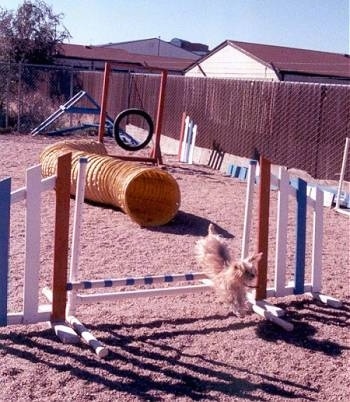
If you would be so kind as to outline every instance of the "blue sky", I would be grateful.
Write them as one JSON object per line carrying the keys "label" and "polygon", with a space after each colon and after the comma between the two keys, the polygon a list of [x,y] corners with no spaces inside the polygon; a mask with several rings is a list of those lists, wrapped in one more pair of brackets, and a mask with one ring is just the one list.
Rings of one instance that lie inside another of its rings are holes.
{"label": "blue sky", "polygon": [[[212,49],[226,39],[343,53],[350,53],[349,40],[350,0],[172,0],[46,0],[46,3],[52,6],[55,13],[64,13],[63,23],[72,35],[71,43],[95,45],[112,42],[119,42],[157,37],[169,42],[173,37],[206,44]],[[1,0],[0,6],[9,9],[15,9],[24,1],[10,0]]]}

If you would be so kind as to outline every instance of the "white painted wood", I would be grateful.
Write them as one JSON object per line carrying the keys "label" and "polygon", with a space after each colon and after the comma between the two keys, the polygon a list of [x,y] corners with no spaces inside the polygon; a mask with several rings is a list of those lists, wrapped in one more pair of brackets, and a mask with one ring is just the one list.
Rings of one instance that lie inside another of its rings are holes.
{"label": "white painted wood", "polygon": [[41,314],[45,314],[47,313],[51,314],[52,310],[52,304],[40,304],[38,308],[38,315],[41,316]]}
{"label": "white painted wood", "polygon": [[334,308],[341,308],[343,304],[342,303],[340,300],[333,297],[318,293],[313,293],[311,294],[314,299],[321,301],[321,302]]}
{"label": "white painted wood", "polygon": [[50,303],[52,304],[53,298],[52,290],[48,287],[44,287],[42,290],[42,293],[46,298],[49,302]]}
{"label": "white painted wood", "polygon": [[336,203],[335,207],[336,209],[340,209],[340,201],[343,183],[344,180],[346,167],[349,150],[350,139],[348,136],[345,141],[342,163],[340,176],[338,186],[336,199]]}
{"label": "white painted wood", "polygon": [[95,337],[77,318],[73,316],[69,316],[68,315],[67,320],[69,323],[73,328],[75,332],[79,334],[86,343],[91,347],[92,347],[98,357],[103,358],[107,356],[109,352],[105,345],[102,343],[97,339]]}
{"label": "white painted wood", "polygon": [[24,323],[36,321],[37,317],[39,300],[39,281],[40,259],[40,237],[41,215],[41,166],[37,166],[27,169],[26,176],[26,186],[27,190],[26,199],[26,208],[25,251],[24,284],[23,305],[24,319]]}
{"label": "white painted wood", "polygon": [[[73,223],[72,244],[71,260],[69,274],[69,281],[72,282],[76,280],[77,275],[79,267],[79,258],[81,250],[80,242],[82,218],[84,201],[85,189],[86,175],[86,171],[88,159],[86,158],[80,158],[79,162],[79,166],[77,180],[75,200],[74,219]],[[67,314],[71,315],[75,313],[75,305],[76,293],[74,290],[68,293]]]}
{"label": "white painted wood", "polygon": [[41,180],[41,191],[43,192],[47,191],[52,190],[54,189],[56,184],[57,176],[53,175],[55,176],[50,176]]}
{"label": "white painted wood", "polygon": [[9,313],[7,317],[7,325],[11,325],[30,324],[35,324],[41,322],[46,322],[50,321],[51,313],[51,309],[45,309],[44,311],[40,311],[40,308],[39,311],[34,320],[34,318],[33,317],[33,321],[24,321],[24,317],[23,312]]}
{"label": "white painted wood", "polygon": [[11,192],[11,204],[12,204],[25,200],[26,196],[26,187],[21,187],[23,188],[20,188],[15,191]]}
{"label": "white painted wood", "polygon": [[280,185],[280,181],[279,177],[278,177],[273,174],[271,174],[270,181],[270,185],[272,189],[277,189],[275,190],[279,189]]}
{"label": "white painted wood", "polygon": [[255,304],[256,305],[268,311],[272,314],[278,317],[285,315],[285,311],[279,307],[270,303],[265,300],[255,300],[255,295],[248,293],[247,296],[248,303],[251,305]]}
{"label": "white painted wood", "polygon": [[[202,280],[207,278],[206,274],[199,272],[195,272],[193,273],[187,273],[173,274],[165,275],[167,274],[159,275],[147,275],[143,276],[131,277],[116,278],[104,279],[91,280],[77,281],[70,281],[69,283],[73,289],[77,290],[81,290],[85,289],[84,282],[88,282],[92,289],[101,288],[105,288],[121,286],[129,286],[126,283],[129,280],[133,279],[133,285],[129,285],[131,286],[138,285],[145,285],[145,279],[147,278],[152,279],[152,284],[159,283],[170,283],[182,281],[189,281],[186,279],[186,275],[190,275],[193,276],[193,280]],[[172,282],[167,282],[163,279],[167,276],[172,276]],[[112,286],[105,286],[105,281],[111,282]]]}
{"label": "white painted wood", "polygon": [[189,133],[190,117],[188,116],[187,115],[185,119],[185,123],[184,134],[182,140],[180,158],[180,162],[186,162],[186,149],[187,141]]}
{"label": "white painted wood", "polygon": [[75,331],[72,327],[68,326],[65,322],[56,322],[52,324],[52,327],[56,335],[60,340],[62,343],[67,344],[75,344],[80,343],[80,337]]}
{"label": "white painted wood", "polygon": [[[275,288],[268,288],[267,291],[267,298],[273,297],[281,297],[293,295],[295,287],[294,282],[289,282],[285,287],[284,289],[280,289],[278,293],[278,296],[277,295]],[[304,287],[304,291],[307,292],[311,292],[312,290],[312,285],[309,283],[305,283]]]}
{"label": "white painted wood", "polygon": [[323,192],[318,186],[316,189],[316,198],[315,207],[313,211],[313,223],[312,246],[312,257],[311,276],[311,280],[313,287],[313,292],[320,292],[322,287],[322,263],[323,229]]}
{"label": "white painted wood", "polygon": [[345,216],[350,217],[350,209],[335,208],[335,211],[338,213],[345,215]]}
{"label": "white painted wood", "polygon": [[249,245],[251,228],[252,214],[254,194],[254,189],[256,174],[256,165],[255,161],[251,161],[249,165],[248,171],[247,186],[245,203],[244,224],[242,240],[242,245],[241,258],[243,259],[247,257],[249,252]]}
{"label": "white painted wood", "polygon": [[200,285],[183,286],[163,288],[138,290],[128,291],[112,292],[108,293],[84,294],[85,295],[79,294],[77,296],[77,302],[82,303],[95,303],[101,301],[107,301],[120,300],[124,299],[145,297],[164,296],[174,296],[182,294],[187,294],[200,292],[205,291],[212,288],[212,286],[205,284],[198,284]]}
{"label": "white painted wood", "polygon": [[191,164],[193,163],[193,156],[196,139],[198,127],[197,124],[194,124],[192,134],[192,138],[191,142],[189,146],[190,146],[189,152],[188,163]]}
{"label": "white painted wood", "polygon": [[258,305],[254,304],[253,303],[252,308],[254,312],[266,319],[276,324],[285,330],[289,332],[293,330],[294,328],[293,324],[278,317],[272,314],[271,312],[264,308]]}
{"label": "white painted wood", "polygon": [[279,185],[277,209],[277,224],[276,239],[275,262],[275,282],[274,284],[277,296],[281,293],[283,293],[286,282],[286,259],[287,243],[288,221],[289,176],[287,170],[284,168],[280,167],[279,172]]}
{"label": "white painted wood", "polygon": [[[25,200],[27,195],[27,187],[23,187],[11,192],[11,204],[17,203]],[[41,192],[52,190],[54,189],[56,181],[56,176],[51,176],[41,180]],[[37,165],[32,168],[35,168],[41,165]]]}

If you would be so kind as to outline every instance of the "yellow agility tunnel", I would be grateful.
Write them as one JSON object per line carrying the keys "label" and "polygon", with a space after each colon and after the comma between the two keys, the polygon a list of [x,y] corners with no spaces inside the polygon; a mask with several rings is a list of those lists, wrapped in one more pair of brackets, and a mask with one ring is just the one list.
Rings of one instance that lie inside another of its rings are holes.
{"label": "yellow agility tunnel", "polygon": [[95,141],[83,140],[75,141],[62,141],[49,146],[41,153],[40,158],[42,169],[42,175],[45,177],[56,174],[57,157],[66,152],[72,152],[71,189],[71,194],[75,195],[79,161],[81,157],[87,158],[85,198],[91,201],[119,208],[129,215],[131,219],[141,226],[157,226],[166,224],[175,216],[180,206],[181,198],[179,187],[175,179],[167,172],[156,167],[149,167],[133,162],[118,159],[108,155],[104,144]]}

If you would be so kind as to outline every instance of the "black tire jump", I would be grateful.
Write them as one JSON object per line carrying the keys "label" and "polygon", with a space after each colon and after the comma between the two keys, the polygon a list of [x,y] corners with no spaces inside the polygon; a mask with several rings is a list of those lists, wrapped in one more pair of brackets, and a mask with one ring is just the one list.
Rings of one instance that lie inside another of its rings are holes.
{"label": "black tire jump", "polygon": [[[115,140],[120,147],[126,150],[131,151],[136,151],[146,147],[151,140],[153,135],[154,127],[152,119],[148,113],[141,109],[133,108],[129,108],[119,113],[115,119],[113,127],[113,132]],[[147,136],[144,141],[140,143],[136,140],[130,135],[123,130],[119,128],[120,123],[123,119],[130,115],[136,115],[141,117],[147,122],[148,128],[148,132]]]}

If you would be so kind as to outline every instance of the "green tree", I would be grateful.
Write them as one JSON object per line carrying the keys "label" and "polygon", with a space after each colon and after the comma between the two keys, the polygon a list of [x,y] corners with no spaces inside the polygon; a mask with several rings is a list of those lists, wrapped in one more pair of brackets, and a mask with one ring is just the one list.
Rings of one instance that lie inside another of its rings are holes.
{"label": "green tree", "polygon": [[64,14],[55,14],[50,6],[41,0],[24,0],[23,4],[19,6],[17,10],[7,10],[0,6],[0,54],[4,61],[15,62],[23,62],[37,64],[50,64],[60,45],[62,43],[71,36],[69,32],[61,23]]}

